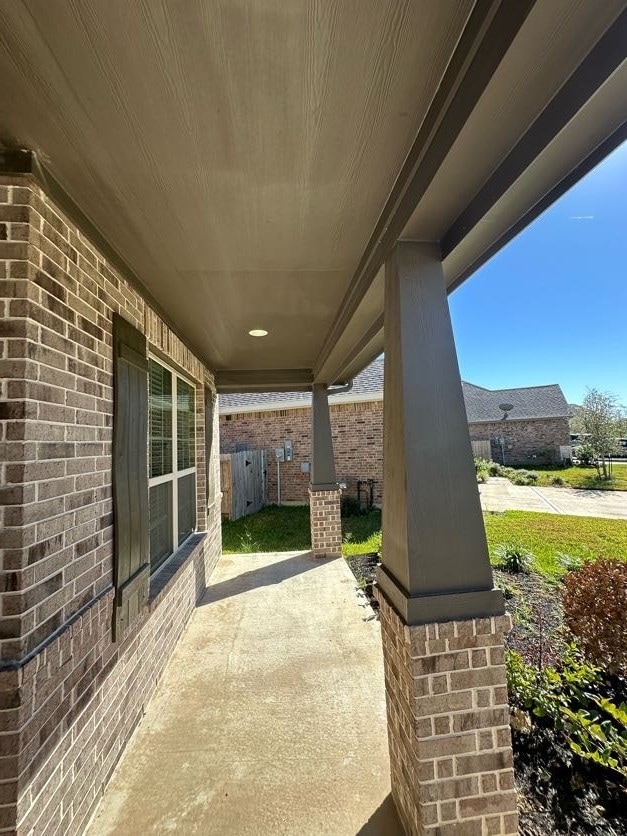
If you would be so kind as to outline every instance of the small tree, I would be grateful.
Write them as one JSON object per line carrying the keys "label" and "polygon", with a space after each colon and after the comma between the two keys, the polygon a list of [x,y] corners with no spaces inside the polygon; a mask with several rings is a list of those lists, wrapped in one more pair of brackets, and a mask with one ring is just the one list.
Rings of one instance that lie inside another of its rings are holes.
{"label": "small tree", "polygon": [[589,388],[582,405],[577,411],[573,419],[574,430],[585,435],[585,443],[592,448],[596,461],[596,465],[599,477],[606,479],[610,478],[606,458],[616,450],[621,412],[616,398],[613,394]]}

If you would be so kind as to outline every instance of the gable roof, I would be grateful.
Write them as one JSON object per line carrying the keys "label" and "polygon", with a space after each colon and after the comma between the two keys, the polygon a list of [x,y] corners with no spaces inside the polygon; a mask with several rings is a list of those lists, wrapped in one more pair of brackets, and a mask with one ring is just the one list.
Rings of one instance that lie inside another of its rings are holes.
{"label": "gable roof", "polygon": [[[491,422],[503,419],[502,404],[510,404],[514,407],[509,413],[509,419],[540,419],[560,417],[570,417],[571,411],[558,384],[519,388],[491,390],[463,381],[462,385],[467,415],[469,423]],[[259,393],[219,395],[219,413],[224,414],[257,411],[270,411],[311,406],[311,393],[305,392],[287,393]],[[382,356],[355,377],[352,388],[349,392],[330,393],[330,403],[347,403],[382,400],[384,389],[384,366]]]}

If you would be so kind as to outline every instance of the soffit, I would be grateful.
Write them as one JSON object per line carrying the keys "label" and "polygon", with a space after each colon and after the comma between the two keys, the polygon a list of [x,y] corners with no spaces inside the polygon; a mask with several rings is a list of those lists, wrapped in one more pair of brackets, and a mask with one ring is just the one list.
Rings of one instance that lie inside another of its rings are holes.
{"label": "soffit", "polygon": [[441,240],[458,216],[461,208],[466,206],[575,70],[625,6],[624,0],[610,0],[601,4],[591,3],[587,0],[549,0],[535,5],[466,123],[459,132],[457,139],[405,228],[403,238],[422,240]]}
{"label": "soffit", "polygon": [[[302,0],[153,0],[149,3],[90,0],[3,0],[0,40],[0,136],[6,144],[30,148],[132,269],[188,341],[216,368],[311,368],[373,227],[434,94],[473,5],[472,0],[386,0],[306,2]],[[271,332],[265,340],[250,339],[248,330],[259,326]]]}

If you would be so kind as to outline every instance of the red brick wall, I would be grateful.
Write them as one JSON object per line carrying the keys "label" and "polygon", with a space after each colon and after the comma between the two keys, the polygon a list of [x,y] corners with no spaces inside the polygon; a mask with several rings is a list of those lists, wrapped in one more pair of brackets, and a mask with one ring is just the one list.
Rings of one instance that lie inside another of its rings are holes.
{"label": "red brick wall", "polygon": [[[283,446],[285,439],[292,439],[294,447],[294,461],[280,464],[282,501],[308,503],[309,475],[301,473],[301,462],[311,460],[310,431],[311,413],[309,407],[295,409],[241,413],[230,416],[220,415],[220,435],[221,451],[225,453],[234,452],[238,443],[246,443],[253,449],[271,449],[268,474],[270,502],[277,502],[277,468],[273,452],[276,447]],[[382,453],[383,447],[383,401],[334,404],[330,399],[330,414],[338,479],[347,479],[349,493],[355,495],[357,479],[375,479],[374,502],[379,505],[382,501],[383,481]],[[537,421],[511,421],[469,425],[471,439],[491,439],[502,433],[506,439],[506,463],[541,463],[543,450],[569,444],[570,440],[568,418]],[[500,448],[493,444],[493,458],[500,462]]]}
{"label": "red brick wall", "polygon": [[570,433],[569,420],[564,418],[537,420],[507,420],[490,423],[473,424],[469,425],[471,440],[491,440],[492,459],[502,463],[501,446],[493,441],[497,437],[502,437],[504,441],[505,465],[523,464],[533,466],[533,464],[548,464],[552,461],[550,457],[561,446],[570,444]]}
{"label": "red brick wall", "polygon": [[[301,462],[310,462],[311,452],[310,436],[311,410],[307,407],[288,410],[244,413],[233,415],[231,420],[226,420],[226,416],[220,416],[220,435],[221,453],[234,452],[236,443],[247,443],[254,449],[267,449],[271,451],[268,470],[268,490],[270,502],[277,502],[277,467],[273,452],[276,447],[283,446],[285,439],[292,439],[294,448],[294,461],[281,463],[281,494],[284,501],[308,503],[309,474],[301,473]],[[356,480],[361,479],[375,479],[374,502],[380,505],[382,497],[382,401],[341,404],[333,404],[331,398],[330,415],[338,479],[347,480],[347,493],[356,496]]]}
{"label": "red brick wall", "polygon": [[[193,609],[220,551],[220,513],[216,504],[207,511],[204,456],[204,386],[215,389],[212,375],[169,330],[132,287],[29,177],[0,178],[0,363],[2,371],[0,533],[2,555],[0,637],[0,831],[24,833],[81,833]],[[150,604],[116,645],[111,641],[113,542],[112,495],[112,312],[120,312],[146,335],[151,348],[196,381],[199,532],[152,581]],[[213,485],[218,474],[217,415],[214,422]]]}

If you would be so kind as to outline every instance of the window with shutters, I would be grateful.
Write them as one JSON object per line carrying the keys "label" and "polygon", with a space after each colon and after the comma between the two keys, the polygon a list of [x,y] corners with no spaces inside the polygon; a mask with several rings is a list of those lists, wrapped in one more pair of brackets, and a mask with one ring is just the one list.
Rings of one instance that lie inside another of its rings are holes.
{"label": "window with shutters", "polygon": [[178,549],[196,528],[195,409],[195,387],[160,361],[149,357],[149,534],[151,571],[153,572]]}

